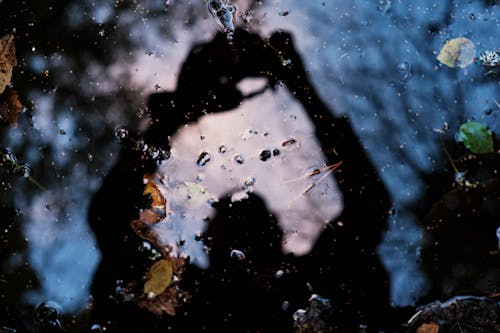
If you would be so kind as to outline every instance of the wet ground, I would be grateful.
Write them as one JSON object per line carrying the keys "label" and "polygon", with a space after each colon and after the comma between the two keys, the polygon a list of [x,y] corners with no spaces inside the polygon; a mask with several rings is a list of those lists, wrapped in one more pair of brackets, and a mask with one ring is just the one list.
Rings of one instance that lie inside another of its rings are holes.
{"label": "wet ground", "polygon": [[[190,257],[186,280],[207,279],[198,290],[204,301],[213,296],[207,287],[238,289],[215,280],[242,277],[238,259],[266,258],[266,254],[250,253],[260,234],[250,242],[212,244],[203,235],[206,231],[216,239],[229,216],[269,211],[274,218],[257,230],[274,230],[268,263],[243,268],[260,272],[280,311],[273,320],[291,330],[303,328],[304,318],[319,318],[310,307],[325,303],[309,296],[324,290],[336,312],[347,295],[328,290],[326,278],[362,285],[363,267],[344,273],[356,258],[364,258],[363,249],[371,251],[385,270],[377,278],[387,276],[387,284],[367,285],[366,291],[402,310],[393,327],[401,326],[422,305],[460,295],[493,296],[498,292],[498,161],[500,105],[498,70],[498,1],[421,1],[411,4],[400,1],[214,1],[120,1],[14,2],[0,0],[0,37],[13,32],[17,61],[9,88],[17,93],[23,108],[16,121],[3,113],[2,134],[2,270],[0,284],[2,311],[0,325],[23,331],[34,331],[31,312],[43,302],[55,302],[65,318],[64,325],[86,332],[94,323],[106,327],[106,318],[89,314],[96,296],[90,290],[100,263],[119,260],[108,254],[126,244],[121,230],[96,229],[90,204],[130,148],[133,153],[124,174],[133,169],[138,152],[159,163],[159,168],[138,174],[139,186],[132,187],[134,179],[123,178],[99,198],[98,208],[116,224],[124,215],[126,229],[138,211],[123,191],[134,187],[136,197],[143,194],[140,184],[145,173],[151,173],[153,207],[165,197],[163,224],[158,224],[155,239],[129,228],[127,237],[138,237],[131,244],[149,255],[141,272],[146,273],[157,256]],[[470,120],[482,124],[495,140],[492,153],[474,153],[460,141],[460,126]],[[452,68],[436,58],[447,42],[459,37],[470,39],[475,52],[470,61]],[[378,204],[385,213],[349,215],[365,225],[374,224],[375,232],[357,247],[356,231],[342,233],[345,212],[369,210]],[[270,41],[271,34],[280,31],[289,32],[306,72],[299,84],[285,73],[298,73],[298,61]],[[235,75],[239,67],[222,61],[227,48],[247,47],[239,54],[257,69]],[[355,183],[376,184],[379,176],[383,184],[378,195],[355,196],[347,192]],[[172,100],[200,115],[157,117]],[[328,122],[331,114],[338,124],[349,118],[349,125],[336,125],[356,139],[342,145]],[[244,44],[233,29],[238,26],[262,37],[262,43]],[[211,44],[215,49],[198,58],[194,44],[211,42],[218,31],[220,40]],[[302,91],[306,78],[312,84],[303,95],[322,102],[305,102],[295,91]],[[340,254],[330,254],[329,242],[343,237]],[[452,322],[436,312],[424,322]],[[356,316],[338,314],[356,326],[366,324]],[[277,310],[262,304],[262,319]],[[278,74],[272,64],[277,60],[288,72]],[[237,228],[231,232],[245,239],[250,233]],[[320,325],[335,326],[330,313]],[[298,290],[289,299],[279,298],[288,290]],[[219,327],[216,319],[205,319],[208,327]],[[169,245],[168,253],[155,253],[155,248]],[[193,56],[192,66],[183,67],[189,54]],[[194,294],[190,311],[199,311]],[[189,327],[181,319],[171,327]],[[443,326],[440,331],[452,331],[459,326]],[[282,271],[286,283],[275,282]],[[218,262],[217,255],[236,261]],[[361,169],[359,179],[349,175]],[[186,319],[204,317],[195,312]],[[358,138],[364,150],[356,150]],[[323,107],[329,111],[319,119]],[[271,321],[261,320],[264,329]],[[260,48],[273,50],[259,54]]]}

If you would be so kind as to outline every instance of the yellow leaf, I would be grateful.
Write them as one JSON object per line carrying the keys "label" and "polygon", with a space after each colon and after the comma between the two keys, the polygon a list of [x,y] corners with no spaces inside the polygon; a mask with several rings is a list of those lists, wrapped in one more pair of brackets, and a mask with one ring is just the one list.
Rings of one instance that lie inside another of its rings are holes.
{"label": "yellow leaf", "polygon": [[154,297],[163,293],[167,289],[171,282],[173,274],[173,268],[171,262],[165,259],[161,259],[152,265],[147,275],[148,279],[144,285],[144,293],[148,295]]}
{"label": "yellow leaf", "polygon": [[13,67],[17,65],[16,55],[15,57],[14,35],[10,34],[3,36],[0,40],[0,95],[5,90],[6,86],[10,83],[12,75]]}
{"label": "yellow leaf", "polygon": [[455,67],[464,68],[472,64],[476,55],[476,50],[474,45],[472,41],[466,38],[462,37],[458,37],[447,41],[441,50],[437,58],[440,62],[450,67]]}

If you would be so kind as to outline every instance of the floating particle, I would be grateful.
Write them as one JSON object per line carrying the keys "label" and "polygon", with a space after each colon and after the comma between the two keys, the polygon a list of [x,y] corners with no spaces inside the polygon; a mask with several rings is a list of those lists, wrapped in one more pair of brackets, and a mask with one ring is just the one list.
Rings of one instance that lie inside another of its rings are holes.
{"label": "floating particle", "polygon": [[269,159],[270,157],[271,159],[272,154],[270,150],[263,150],[260,154],[260,159],[261,161],[265,161]]}
{"label": "floating particle", "polygon": [[279,153],[281,153],[279,149],[273,149],[272,154],[274,155],[272,156],[277,156],[281,154]]}
{"label": "floating particle", "polygon": [[476,55],[476,50],[473,42],[466,38],[462,37],[458,37],[447,41],[441,50],[437,58],[437,60],[446,65],[453,68],[456,67],[460,68],[464,68],[472,64]]}
{"label": "floating particle", "polygon": [[410,76],[410,64],[407,62],[405,61],[398,64],[397,68],[400,75],[400,81],[402,82],[406,82]]}
{"label": "floating particle", "polygon": [[482,66],[491,67],[496,67],[500,65],[500,49],[496,49],[498,50],[489,50],[483,51],[480,55],[478,59]]}
{"label": "floating particle", "polygon": [[279,16],[284,16],[284,17],[289,15],[291,13],[288,11],[283,11],[279,13]]}
{"label": "floating particle", "polygon": [[241,261],[245,259],[245,253],[239,250],[233,249],[230,253],[230,257],[237,260]]}
{"label": "floating particle", "polygon": [[277,272],[276,270],[275,276],[278,280],[280,278],[284,275],[284,271],[282,270],[278,270]]}
{"label": "floating particle", "polygon": [[223,154],[226,153],[227,149],[226,146],[222,145],[218,148],[219,153]]}

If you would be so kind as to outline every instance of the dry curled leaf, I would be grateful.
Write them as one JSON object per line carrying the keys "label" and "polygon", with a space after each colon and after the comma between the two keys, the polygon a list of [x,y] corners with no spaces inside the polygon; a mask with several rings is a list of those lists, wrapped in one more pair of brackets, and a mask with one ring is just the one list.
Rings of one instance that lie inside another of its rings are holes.
{"label": "dry curled leaf", "polygon": [[13,89],[7,88],[4,93],[0,99],[0,114],[3,118],[5,123],[9,124],[13,129],[17,128],[18,114],[23,110],[23,106],[19,100],[19,96],[17,92]]}
{"label": "dry curled leaf", "polygon": [[145,195],[149,195],[152,201],[151,206],[152,209],[163,215],[162,217],[166,216],[167,210],[167,201],[156,184],[151,175],[146,174],[144,175],[145,187],[143,193]]}
{"label": "dry curled leaf", "polygon": [[7,34],[0,39],[0,94],[3,93],[7,85],[10,83],[12,75],[13,67],[17,65],[16,55],[15,57],[14,35],[12,34]]}

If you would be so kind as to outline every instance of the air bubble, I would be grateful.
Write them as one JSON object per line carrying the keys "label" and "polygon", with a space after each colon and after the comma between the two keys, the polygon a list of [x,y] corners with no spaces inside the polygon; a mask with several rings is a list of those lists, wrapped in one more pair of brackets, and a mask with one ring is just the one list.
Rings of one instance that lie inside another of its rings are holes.
{"label": "air bubble", "polygon": [[255,186],[256,180],[256,178],[254,177],[250,177],[244,180],[242,185],[243,189],[248,190]]}
{"label": "air bubble", "polygon": [[59,306],[54,303],[50,302],[44,302],[37,307],[34,312],[33,315],[34,322],[38,332],[59,332],[61,329],[60,316],[60,312],[58,309]]}
{"label": "air bubble", "polygon": [[237,260],[241,261],[245,259],[245,253],[239,250],[233,249],[230,254],[230,257]]}
{"label": "air bubble", "polygon": [[114,130],[114,134],[115,138],[121,141],[122,141],[127,138],[129,134],[127,129],[122,127],[119,127]]}
{"label": "air bubble", "polygon": [[14,172],[19,175],[25,178],[29,178],[30,177],[32,173],[32,169],[30,165],[28,163],[25,163],[18,165],[14,168]]}
{"label": "air bubble", "polygon": [[148,145],[143,141],[145,140],[140,140],[136,141],[135,145],[136,149],[143,152],[147,151],[148,147]]}

